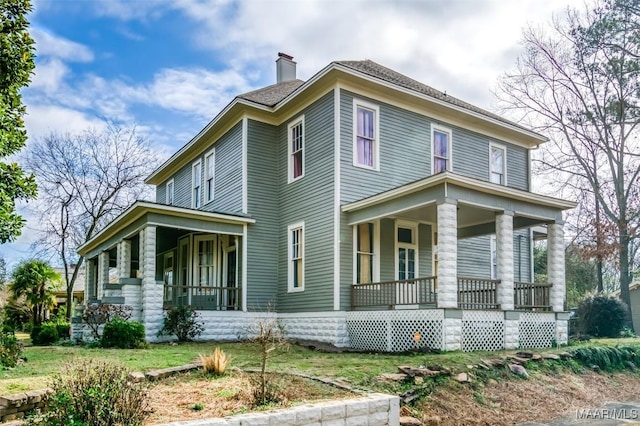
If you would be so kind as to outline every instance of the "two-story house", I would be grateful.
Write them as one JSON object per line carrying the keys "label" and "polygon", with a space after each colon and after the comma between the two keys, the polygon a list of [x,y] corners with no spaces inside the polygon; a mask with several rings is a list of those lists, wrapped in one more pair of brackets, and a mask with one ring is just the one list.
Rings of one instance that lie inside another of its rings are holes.
{"label": "two-story house", "polygon": [[[132,305],[135,319],[145,323],[148,341],[156,340],[166,306],[190,305],[199,311],[207,326],[202,339],[232,340],[244,337],[248,326],[263,315],[277,315],[290,337],[315,340],[369,350],[402,351],[417,347],[470,350],[544,346],[567,341],[562,211],[574,207],[574,203],[531,192],[531,151],[547,140],[544,136],[441,92],[369,60],[332,62],[307,81],[296,80],[296,64],[289,55],[280,54],[277,60],[277,84],[237,96],[213,120],[146,180],[156,187],[156,202],[139,201],[78,250],[87,260],[87,300]],[[533,226],[546,225],[548,244],[548,283],[533,283],[532,250]],[[110,269],[120,277],[118,283],[109,283]]]}

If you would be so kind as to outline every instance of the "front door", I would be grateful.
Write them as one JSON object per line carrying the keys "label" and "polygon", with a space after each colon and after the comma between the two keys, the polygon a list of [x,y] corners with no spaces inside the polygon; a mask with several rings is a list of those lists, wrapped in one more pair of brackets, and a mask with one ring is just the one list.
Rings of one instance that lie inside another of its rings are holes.
{"label": "front door", "polygon": [[[226,297],[225,303],[227,310],[233,310],[237,309],[238,303],[237,280],[237,249],[234,242],[234,245],[226,247],[224,251],[224,282],[226,289]],[[233,241],[233,237],[228,237],[232,241]]]}
{"label": "front door", "polygon": [[[400,281],[411,280],[417,277],[417,225],[400,221],[396,223],[396,279]],[[396,304],[414,304],[418,302],[417,287],[414,282],[406,282],[398,284],[396,295]]]}

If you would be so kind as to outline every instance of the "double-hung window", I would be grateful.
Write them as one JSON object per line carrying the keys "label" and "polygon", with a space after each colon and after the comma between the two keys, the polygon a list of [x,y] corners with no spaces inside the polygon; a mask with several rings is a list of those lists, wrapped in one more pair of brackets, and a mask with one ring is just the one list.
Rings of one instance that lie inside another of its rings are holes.
{"label": "double-hung window", "polygon": [[205,190],[206,202],[210,202],[214,200],[215,192],[215,150],[212,150],[205,155]]}
{"label": "double-hung window", "polygon": [[506,184],[506,151],[504,146],[490,144],[490,181],[497,184],[504,185]]}
{"label": "double-hung window", "polygon": [[301,116],[288,125],[288,144],[289,148],[288,153],[288,177],[289,175],[288,182],[291,182],[304,176],[304,147],[305,143],[304,122],[304,116]]}
{"label": "double-hung window", "polygon": [[192,164],[192,208],[201,208],[201,193],[202,171],[202,165],[200,160]]}
{"label": "double-hung window", "polygon": [[372,283],[374,279],[374,249],[374,223],[364,223],[356,225],[356,275],[355,284],[363,284]]}
{"label": "double-hung window", "polygon": [[433,160],[432,165],[432,175],[446,171],[451,170],[451,130],[440,127],[433,127],[432,132],[432,156]]}
{"label": "double-hung window", "polygon": [[288,276],[288,291],[293,292],[304,291],[304,222],[288,226],[288,245],[289,249]]}
{"label": "double-hung window", "polygon": [[379,166],[379,110],[378,106],[367,103],[354,100],[354,165],[360,167],[378,170]]}
{"label": "double-hung window", "polygon": [[165,203],[168,205],[173,205],[174,203],[174,180],[172,179],[167,182],[166,187],[166,192]]}

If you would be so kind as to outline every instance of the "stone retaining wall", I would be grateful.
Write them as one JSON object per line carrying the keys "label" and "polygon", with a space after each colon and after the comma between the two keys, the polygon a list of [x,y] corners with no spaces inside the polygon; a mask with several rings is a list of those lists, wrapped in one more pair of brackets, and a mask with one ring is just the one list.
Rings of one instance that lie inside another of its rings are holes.
{"label": "stone retaining wall", "polygon": [[35,390],[24,393],[0,396],[0,422],[6,422],[24,418],[27,414],[37,408],[42,409],[46,406],[50,390],[46,389],[41,390]]}
{"label": "stone retaining wall", "polygon": [[399,397],[382,394],[372,394],[366,397],[345,400],[322,402],[314,404],[307,404],[291,408],[258,413],[251,413],[227,417],[183,422],[174,422],[164,426],[220,426],[224,425],[243,426],[278,426],[282,425],[301,426],[311,425],[342,426],[399,426]]}

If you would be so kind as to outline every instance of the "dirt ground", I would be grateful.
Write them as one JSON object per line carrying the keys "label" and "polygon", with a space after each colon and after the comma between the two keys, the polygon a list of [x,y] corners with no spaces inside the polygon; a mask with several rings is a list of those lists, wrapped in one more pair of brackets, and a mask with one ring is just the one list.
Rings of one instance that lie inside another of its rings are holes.
{"label": "dirt ground", "polygon": [[[202,419],[243,413],[250,410],[254,397],[250,390],[257,377],[236,370],[220,378],[210,377],[204,377],[199,373],[192,373],[174,377],[152,386],[149,390],[150,408],[153,412],[146,423],[150,425],[167,423],[173,421]],[[325,384],[295,376],[283,375],[278,375],[271,380],[279,387],[280,404],[272,404],[267,408],[282,408],[294,401],[298,404],[322,400],[348,398],[356,396],[348,392]]]}
{"label": "dirt ground", "polygon": [[430,425],[511,425],[522,422],[543,421],[572,414],[579,409],[594,408],[611,401],[628,401],[640,399],[640,375],[636,373],[619,373],[611,374],[590,372],[585,374],[537,375],[527,380],[517,379],[490,383],[484,386],[460,384],[438,390],[422,406],[424,423]]}

